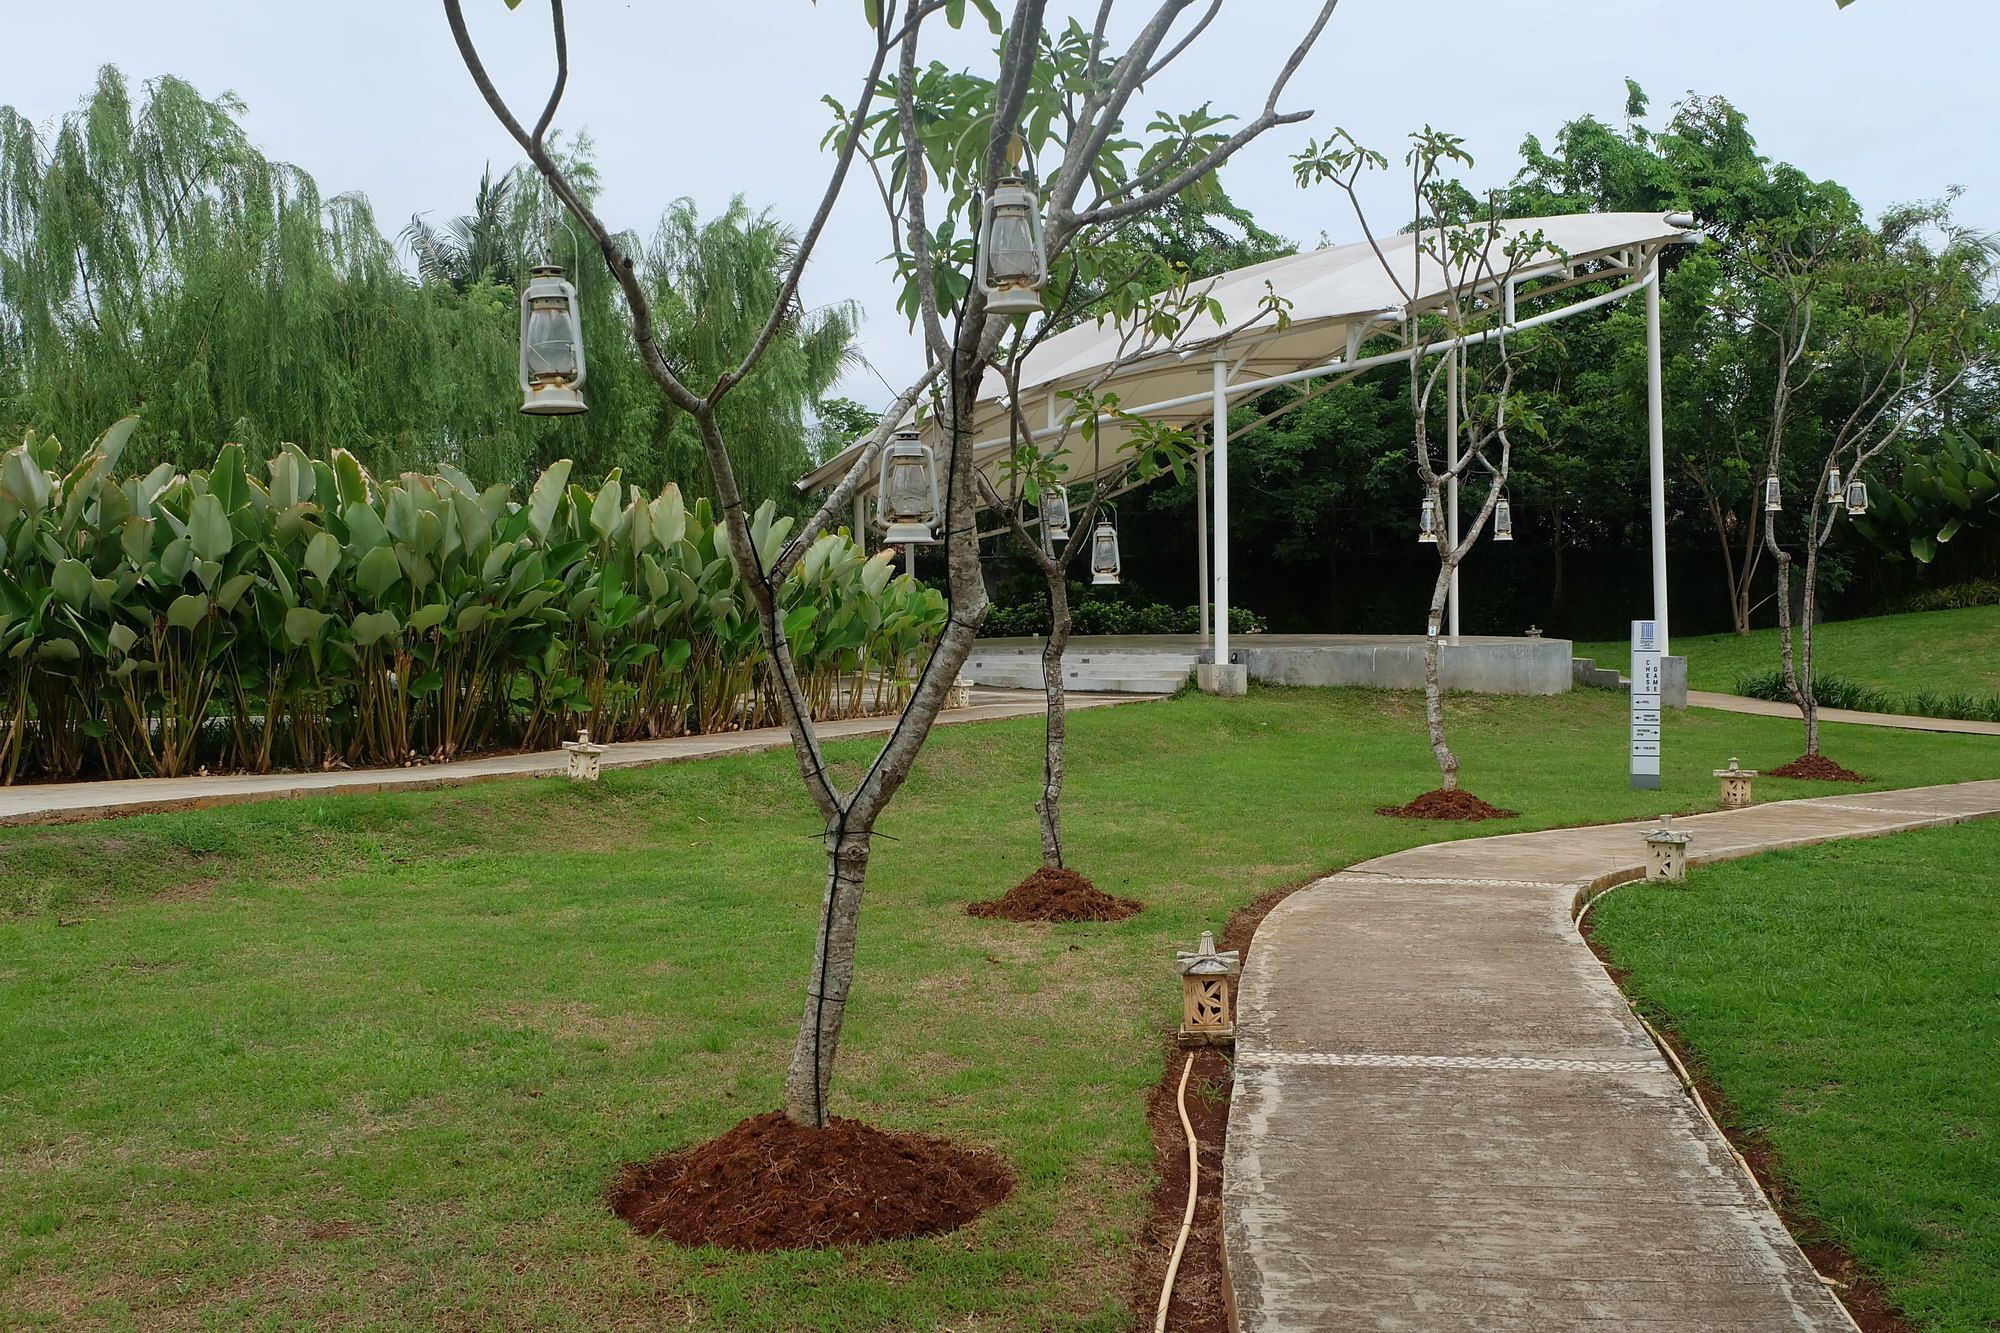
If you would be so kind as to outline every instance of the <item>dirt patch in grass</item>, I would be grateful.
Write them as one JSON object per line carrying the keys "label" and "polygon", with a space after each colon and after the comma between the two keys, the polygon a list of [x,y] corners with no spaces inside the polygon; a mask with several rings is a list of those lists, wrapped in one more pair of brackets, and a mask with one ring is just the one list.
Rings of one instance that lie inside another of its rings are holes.
{"label": "dirt patch in grass", "polygon": [[1151,1212],[1141,1234],[1141,1251],[1132,1303],[1146,1327],[1151,1328],[1173,1247],[1186,1214],[1189,1172],[1186,1136],[1180,1117],[1178,1094],[1182,1072],[1191,1056],[1185,1105],[1197,1144],[1198,1191],[1194,1218],[1175,1278],[1166,1326],[1178,1333],[1229,1333],[1222,1259],[1221,1183],[1223,1154],[1233,1076],[1229,1056],[1211,1047],[1192,1051],[1170,1043],[1163,1080],[1149,1093],[1147,1109],[1160,1178],[1150,1198]]}
{"label": "dirt patch in grass", "polygon": [[1766,771],[1765,776],[1782,778],[1853,783],[1864,783],[1870,780],[1819,754],[1807,754],[1780,767]]}
{"label": "dirt patch in grass", "polygon": [[1492,806],[1463,789],[1437,789],[1423,794],[1403,806],[1378,806],[1376,813],[1397,818],[1446,821],[1475,821],[1514,818],[1517,813]]}
{"label": "dirt patch in grass", "polygon": [[959,1147],[943,1139],[879,1129],[835,1116],[824,1130],[800,1127],[776,1111],[747,1119],[716,1139],[623,1168],[606,1195],[612,1211],[643,1236],[662,1235],[685,1247],[712,1245],[739,1251],[813,1249],[933,1235],[955,1230],[1008,1197],[1014,1184],[1011,1168],[996,1154]]}
{"label": "dirt patch in grass", "polygon": [[[1762,1136],[1739,1128],[1742,1122],[1697,1055],[1671,1028],[1654,1023],[1653,1030],[1669,1046],[1732,1147],[1745,1164],[1818,1274],[1829,1281],[1832,1289],[1863,1333],[1918,1333],[1918,1326],[1904,1318],[1894,1305],[1881,1282],[1866,1271],[1845,1248],[1821,1235],[1815,1222],[1798,1211],[1783,1185],[1774,1149]],[[1587,916],[1579,925],[1588,946],[1622,992],[1627,985],[1629,970],[1616,966],[1595,940],[1593,921]]]}
{"label": "dirt patch in grass", "polygon": [[1088,878],[1070,869],[1043,868],[1038,869],[999,899],[967,904],[965,911],[974,917],[1022,922],[1122,921],[1142,910],[1143,904],[1135,900],[1119,898],[1097,889]]}

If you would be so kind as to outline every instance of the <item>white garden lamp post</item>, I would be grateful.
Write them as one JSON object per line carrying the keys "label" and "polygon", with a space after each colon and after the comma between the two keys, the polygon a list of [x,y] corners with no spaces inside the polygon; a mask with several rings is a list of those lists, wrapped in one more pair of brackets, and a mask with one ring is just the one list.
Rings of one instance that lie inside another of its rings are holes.
{"label": "white garden lamp post", "polygon": [[979,280],[986,295],[988,313],[1010,315],[1035,314],[1043,309],[1041,293],[1047,270],[1041,222],[1036,196],[1019,177],[1006,177],[997,183],[982,224],[979,251]]}
{"label": "white garden lamp post", "polygon": [[588,410],[581,392],[586,372],[576,292],[559,265],[543,264],[535,266],[521,300],[519,367],[519,382],[524,396],[520,412],[531,415],[579,415]]}

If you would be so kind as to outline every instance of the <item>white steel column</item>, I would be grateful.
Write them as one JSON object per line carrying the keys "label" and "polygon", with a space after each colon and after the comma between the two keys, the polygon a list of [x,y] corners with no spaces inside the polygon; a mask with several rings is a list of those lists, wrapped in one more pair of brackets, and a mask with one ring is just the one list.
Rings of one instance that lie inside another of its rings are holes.
{"label": "white steel column", "polygon": [[864,498],[858,487],[852,498],[852,530],[853,540],[862,554],[866,554],[867,533],[866,535]]}
{"label": "white steel column", "polygon": [[[1456,473],[1460,444],[1458,349],[1452,348],[1447,351],[1448,363],[1447,390],[1448,394],[1447,425],[1448,440],[1447,461],[1452,473],[1448,481],[1447,520],[1447,535],[1451,550],[1455,551],[1460,540],[1459,480]],[[1448,592],[1448,635],[1454,642],[1460,636],[1460,586],[1458,565],[1453,565]]]}
{"label": "white steel column", "polygon": [[1210,561],[1208,538],[1208,488],[1207,484],[1208,456],[1202,453],[1195,460],[1196,512],[1198,559],[1198,595],[1199,615],[1198,632],[1204,638],[1209,635],[1211,606]]}
{"label": "white steel column", "polygon": [[1212,361],[1213,378],[1212,397],[1213,424],[1212,443],[1215,471],[1213,494],[1214,508],[1212,574],[1213,604],[1211,611],[1213,662],[1218,669],[1227,667],[1230,661],[1228,647],[1229,601],[1228,418],[1228,365],[1223,355],[1217,352]]}
{"label": "white steel column", "polygon": [[1660,273],[1659,258],[1655,253],[1646,291],[1646,346],[1648,381],[1648,405],[1653,607],[1659,645],[1663,655],[1671,652],[1668,628],[1668,594],[1665,485],[1664,476],[1664,433]]}

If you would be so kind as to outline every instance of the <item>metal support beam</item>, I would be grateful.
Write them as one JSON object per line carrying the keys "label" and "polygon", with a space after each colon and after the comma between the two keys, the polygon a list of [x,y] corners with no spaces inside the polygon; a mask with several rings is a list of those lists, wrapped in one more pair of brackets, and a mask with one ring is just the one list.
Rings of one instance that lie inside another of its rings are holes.
{"label": "metal support beam", "polygon": [[1671,652],[1668,625],[1668,594],[1664,444],[1661,306],[1659,257],[1654,255],[1646,290],[1646,348],[1648,383],[1649,467],[1650,477],[1653,617],[1657,623],[1657,641],[1663,655]]}
{"label": "metal support beam", "polygon": [[1207,454],[1202,454],[1195,459],[1195,476],[1196,498],[1195,514],[1197,533],[1199,630],[1200,637],[1207,638],[1210,632],[1211,598],[1207,476],[1209,464]]}
{"label": "metal support beam", "polygon": [[1228,638],[1229,616],[1229,498],[1228,445],[1229,368],[1226,359],[1219,353],[1213,358],[1212,445],[1215,473],[1213,489],[1214,517],[1214,546],[1212,558],[1212,628],[1213,664],[1220,669],[1230,663]]}
{"label": "metal support beam", "polygon": [[[1447,433],[1448,437],[1447,462],[1451,472],[1448,482],[1447,515],[1448,549],[1455,552],[1460,541],[1460,497],[1457,470],[1460,446],[1459,371],[1459,351],[1455,349],[1448,352],[1447,377]],[[1459,638],[1461,610],[1459,567],[1453,564],[1448,592],[1448,635],[1453,642]]]}

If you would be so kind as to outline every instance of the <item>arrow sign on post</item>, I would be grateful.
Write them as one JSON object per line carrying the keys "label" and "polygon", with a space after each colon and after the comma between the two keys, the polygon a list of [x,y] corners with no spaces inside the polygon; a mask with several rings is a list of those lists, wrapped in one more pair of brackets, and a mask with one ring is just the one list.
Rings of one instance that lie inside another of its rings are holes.
{"label": "arrow sign on post", "polygon": [[1632,648],[1630,706],[1630,784],[1633,789],[1655,790],[1661,787],[1662,651],[1658,638],[1656,620],[1632,621]]}

